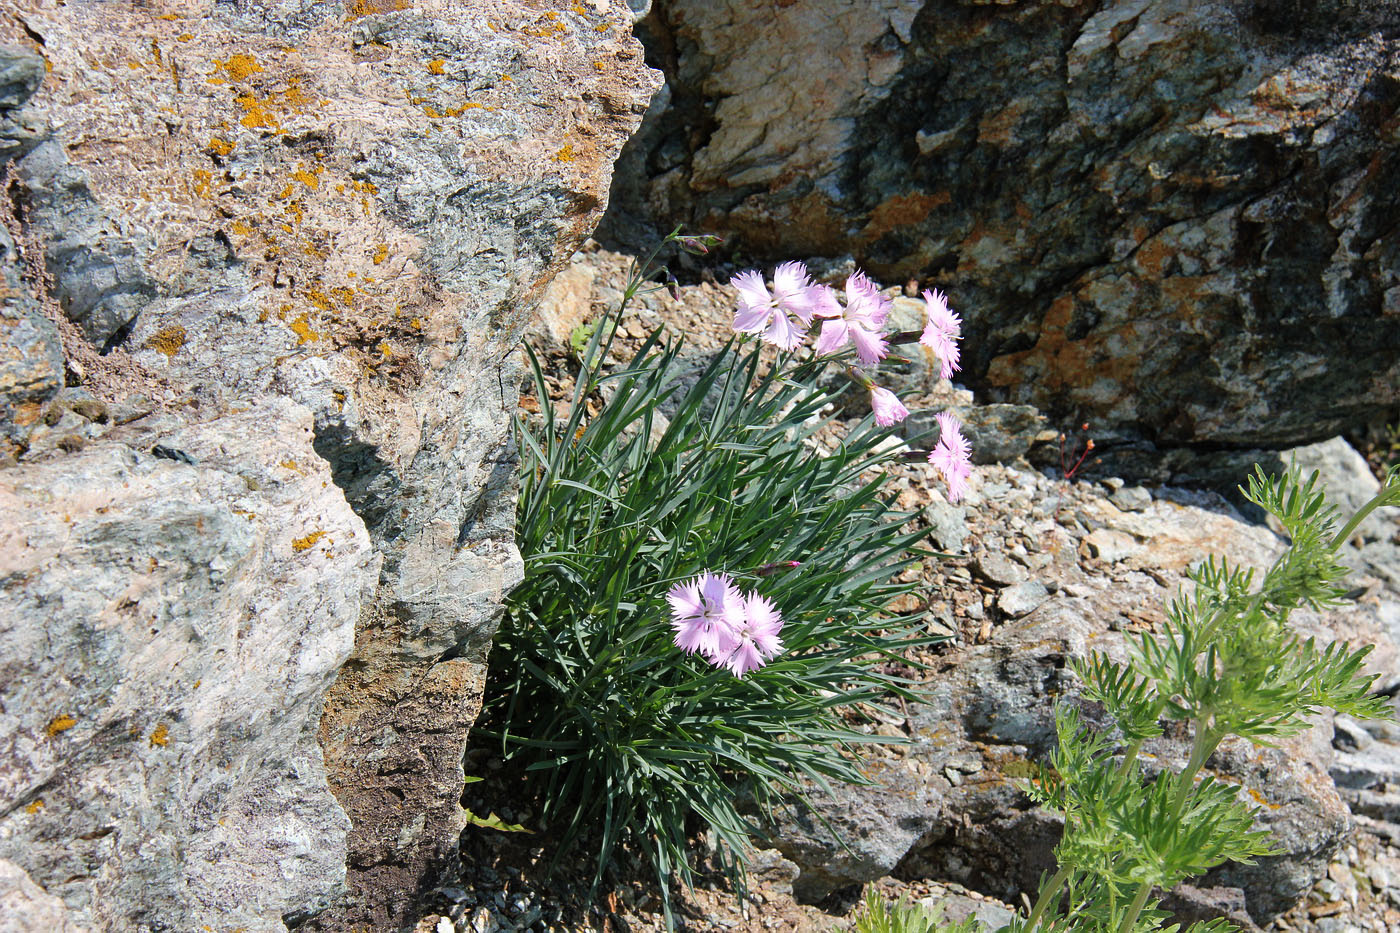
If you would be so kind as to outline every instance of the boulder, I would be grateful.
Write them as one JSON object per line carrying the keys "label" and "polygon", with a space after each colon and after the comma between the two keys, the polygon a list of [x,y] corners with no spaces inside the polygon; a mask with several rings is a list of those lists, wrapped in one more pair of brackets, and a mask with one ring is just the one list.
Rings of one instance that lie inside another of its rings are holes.
{"label": "boulder", "polygon": [[94,444],[0,470],[0,585],[1,783],[0,853],[67,905],[79,926],[106,930],[223,928],[282,930],[282,919],[327,907],[344,889],[347,818],[330,791],[315,731],[326,693],[354,645],[355,625],[376,584],[380,558],[313,447],[313,418],[303,406],[277,399],[196,426],[166,417],[114,430]]}
{"label": "boulder", "polygon": [[1022,4],[912,0],[757,4],[734,0],[657,0],[643,28],[652,56],[666,68],[670,104],[652,115],[627,160],[638,169],[616,179],[614,211],[604,232],[637,240],[645,219],[665,230],[680,222],[727,236],[742,255],[770,260],[849,254],[881,280],[942,286],[965,321],[962,381],[986,400],[1036,405],[1060,425],[1093,422],[1165,446],[1198,443],[1280,447],[1319,440],[1393,410],[1400,396],[1400,237],[1389,220],[1400,208],[1396,8],[1385,0],[1340,3],[1132,0]]}
{"label": "boulder", "polygon": [[[418,897],[454,859],[461,828],[462,749],[479,707],[485,659],[504,593],[522,574],[512,539],[515,459],[507,434],[520,372],[511,350],[541,294],[602,215],[613,162],[657,85],[629,31],[633,13],[623,0],[542,6],[529,0],[164,3],[117,9],[96,0],[23,0],[0,13],[0,159],[11,160],[0,211],[14,236],[24,300],[0,317],[0,425],[21,471],[79,458],[128,463],[126,433],[151,422],[206,449],[238,418],[241,450],[308,444],[283,458],[305,474],[309,504],[348,503],[379,569],[371,591],[334,574],[322,581],[326,605],[285,623],[287,639],[306,625],[356,624],[348,639],[254,699],[282,711],[277,728],[259,718],[225,734],[218,762],[234,762],[216,808],[194,809],[184,830],[166,824],[192,798],[183,790],[147,816],[139,794],[158,795],[169,781],[209,781],[173,719],[167,747],[131,738],[129,753],[165,766],[104,771],[96,754],[67,762],[64,786],[75,796],[106,773],[91,823],[46,824],[53,840],[119,826],[77,847],[68,861],[15,841],[1,852],[87,921],[134,929],[155,906],[204,924],[280,929],[283,922],[330,929],[412,925]],[[259,573],[271,581],[325,550],[349,561],[345,533],[265,554]],[[223,887],[245,851],[252,880],[283,860],[315,867],[246,897]],[[181,608],[196,629],[235,625],[235,601],[208,589]],[[213,458],[159,439],[137,450],[143,463],[203,470]],[[144,717],[177,710],[141,668],[128,674],[135,695],[162,698]],[[169,541],[170,559],[195,564],[204,544],[190,536]],[[54,330],[71,387],[54,398]],[[288,516],[280,527],[300,542],[313,534]],[[66,799],[49,794],[44,812],[59,820]],[[56,576],[85,572],[78,551]],[[285,814],[277,832],[251,814]],[[221,852],[224,868],[194,870]],[[72,702],[57,692],[37,710]],[[33,370],[12,378],[10,359]],[[6,709],[18,687],[4,679]],[[99,848],[112,881],[96,871]],[[19,424],[39,407],[40,425]],[[271,658],[281,671],[292,651]]]}

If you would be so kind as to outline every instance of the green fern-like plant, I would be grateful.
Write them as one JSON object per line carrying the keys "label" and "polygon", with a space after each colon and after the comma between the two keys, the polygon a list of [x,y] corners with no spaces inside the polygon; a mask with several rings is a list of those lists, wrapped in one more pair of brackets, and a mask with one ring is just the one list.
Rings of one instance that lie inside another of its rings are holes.
{"label": "green fern-like plant", "polygon": [[[1400,504],[1400,469],[1392,467],[1380,492],[1338,529],[1339,511],[1327,501],[1316,473],[1304,479],[1295,468],[1276,478],[1257,470],[1241,494],[1276,517],[1289,537],[1289,546],[1263,575],[1215,556],[1190,571],[1191,587],[1171,601],[1160,633],[1143,633],[1130,643],[1127,664],[1097,651],[1072,663],[1088,699],[1102,703],[1122,739],[1089,727],[1074,709],[1061,705],[1056,716],[1058,747],[1029,789],[1037,801],[1064,814],[1065,833],[1056,851],[1058,871],[1043,883],[1034,908],[1008,925],[1008,933],[1142,933],[1177,930],[1151,902],[1151,895],[1227,861],[1249,862],[1272,851],[1266,834],[1254,828],[1254,810],[1241,802],[1237,788],[1199,773],[1223,740],[1234,735],[1262,745],[1307,729],[1311,717],[1326,707],[1363,719],[1389,716],[1386,700],[1372,693],[1373,676],[1362,671],[1370,646],[1358,649],[1301,638],[1286,624],[1291,611],[1300,607],[1324,608],[1339,603],[1345,571],[1336,552],[1354,530],[1374,509]],[[1183,771],[1166,770],[1149,780],[1140,773],[1138,757],[1145,741],[1162,734],[1162,720],[1185,721],[1194,735],[1189,760]],[[1192,925],[1187,933],[1226,930],[1227,922]]]}

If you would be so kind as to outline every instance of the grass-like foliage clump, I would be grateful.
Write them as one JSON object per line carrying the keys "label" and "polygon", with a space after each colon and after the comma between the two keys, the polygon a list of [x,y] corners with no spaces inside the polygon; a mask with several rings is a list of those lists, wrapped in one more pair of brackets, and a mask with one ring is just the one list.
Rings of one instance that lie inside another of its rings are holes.
{"label": "grass-like foliage clump", "polygon": [[[896,580],[918,535],[904,531],[909,516],[892,508],[879,471],[890,430],[865,419],[834,452],[823,452],[810,442],[832,411],[833,391],[818,386],[827,358],[798,359],[785,351],[767,360],[755,342],[733,343],[714,355],[697,378],[678,379],[682,341],[657,330],[627,363],[610,370],[604,367],[615,327],[597,327],[584,351],[569,409],[554,408],[539,361],[531,356],[541,411],[534,423],[517,425],[522,464],[517,540],[526,564],[525,580],[511,596],[492,657],[485,726],[508,758],[534,771],[541,818],[564,850],[586,841],[596,855],[599,874],[624,840],[648,853],[664,891],[675,876],[689,881],[688,832],[713,830],[732,869],[738,869],[755,823],[783,792],[799,791],[804,780],[866,783],[851,747],[872,739],[850,715],[857,704],[907,692],[888,662],[925,637],[888,609],[913,587]],[[708,573],[761,599],[766,620],[781,619],[780,651],[770,638],[760,666],[725,665],[711,652],[681,650],[676,614],[704,609],[687,585]],[[632,275],[628,298],[645,283],[645,264]]]}
{"label": "grass-like foliage clump", "polygon": [[892,904],[887,904],[873,887],[868,888],[860,911],[854,919],[853,933],[978,933],[984,928],[973,916],[958,922],[942,920],[942,910],[937,906],[930,908],[903,898]]}

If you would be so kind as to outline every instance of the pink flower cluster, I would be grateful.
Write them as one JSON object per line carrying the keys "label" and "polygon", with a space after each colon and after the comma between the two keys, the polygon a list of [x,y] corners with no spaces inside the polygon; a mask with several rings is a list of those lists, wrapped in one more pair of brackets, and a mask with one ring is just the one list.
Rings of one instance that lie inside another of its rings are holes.
{"label": "pink flower cluster", "polygon": [[941,428],[937,444],[928,456],[928,462],[941,472],[948,486],[948,500],[955,503],[961,500],[967,491],[967,481],[971,474],[970,446],[961,431],[961,425],[949,411],[938,412],[935,418]]}
{"label": "pink flower cluster", "polygon": [[779,633],[784,622],[771,601],[755,592],[741,593],[727,574],[716,574],[706,571],[695,578],[672,588],[667,594],[676,646],[688,654],[698,653],[716,667],[726,667],[738,678],[763,666],[784,649]]}
{"label": "pink flower cluster", "polygon": [[[818,356],[831,355],[851,344],[861,365],[871,368],[888,355],[890,343],[884,330],[893,303],[866,274],[857,271],[847,278],[843,304],[834,288],[812,282],[805,264],[792,260],[775,268],[771,292],[757,270],[742,271],[730,280],[739,292],[740,305],[732,326],[736,332],[754,334],[786,351],[798,349],[815,321],[822,321],[813,349]],[[940,377],[947,379],[960,370],[961,319],[948,305],[947,297],[937,289],[924,290],[926,322],[918,342],[930,348],[940,360]],[[965,495],[971,471],[970,448],[953,414],[939,413],[940,438],[928,461],[944,475],[950,501],[957,502]],[[871,407],[877,424],[887,428],[904,420],[910,412],[893,391],[875,385],[868,376],[852,371],[852,377],[871,392]]]}

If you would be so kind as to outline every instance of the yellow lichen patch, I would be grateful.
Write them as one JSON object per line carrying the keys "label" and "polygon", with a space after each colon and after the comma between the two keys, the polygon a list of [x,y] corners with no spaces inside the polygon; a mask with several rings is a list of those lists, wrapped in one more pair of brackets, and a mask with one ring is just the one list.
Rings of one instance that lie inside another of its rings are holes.
{"label": "yellow lichen patch", "polygon": [[299,112],[310,106],[314,106],[318,102],[315,98],[307,94],[302,88],[300,82],[293,80],[282,96],[286,105],[295,111]]}
{"label": "yellow lichen patch", "polygon": [[234,54],[225,61],[214,61],[215,72],[211,73],[211,77],[216,76],[225,77],[232,82],[243,82],[255,74],[260,73],[264,70],[253,56],[245,54]]}
{"label": "yellow lichen patch", "polygon": [[575,161],[575,156],[572,144],[566,144],[553,156],[553,160],[559,162],[566,163]]}
{"label": "yellow lichen patch", "polygon": [[231,225],[232,232],[236,235],[245,237],[252,235],[252,228],[245,222],[241,220],[235,220]]}
{"label": "yellow lichen patch", "polygon": [[332,302],[320,288],[314,286],[307,289],[305,294],[308,301],[309,301],[320,310],[324,312],[328,312],[332,310]]}
{"label": "yellow lichen patch", "polygon": [[303,345],[319,339],[320,335],[312,329],[309,323],[307,314],[303,312],[288,325],[297,336],[299,345]]}
{"label": "yellow lichen patch", "polygon": [[212,136],[206,145],[206,149],[216,155],[221,157],[225,157],[231,154],[235,147],[233,143],[218,136]]}
{"label": "yellow lichen patch", "polygon": [[150,747],[165,747],[170,743],[169,728],[165,723],[160,723],[153,731],[148,739]]}
{"label": "yellow lichen patch", "polygon": [[292,549],[297,552],[303,552],[313,547],[327,533],[323,530],[316,530],[303,537],[292,540]]}
{"label": "yellow lichen patch", "polygon": [[184,33],[177,36],[177,40],[181,42],[189,42],[194,38],[193,34],[188,33]]}
{"label": "yellow lichen patch", "polygon": [[286,211],[291,218],[294,224],[299,224],[303,223],[305,215],[304,209],[302,205],[299,201],[290,201],[286,207]]}
{"label": "yellow lichen patch", "polygon": [[245,114],[239,121],[242,126],[252,129],[262,128],[276,130],[280,130],[280,125],[274,114],[267,107],[268,99],[261,99],[251,93],[238,96],[235,100],[238,105],[243,108]]}
{"label": "yellow lichen patch", "polygon": [[45,807],[45,802],[41,797],[29,803],[25,808],[25,812],[30,815],[36,814]]}
{"label": "yellow lichen patch", "polygon": [[445,72],[445,59],[436,59],[428,62],[428,72],[435,75],[443,75]]}
{"label": "yellow lichen patch", "polygon": [[205,198],[209,197],[212,179],[212,173],[204,169],[194,169],[192,173],[194,194],[198,197]]}
{"label": "yellow lichen patch", "polygon": [[389,251],[388,245],[381,243],[376,248],[372,258],[373,265],[380,265],[387,259]]}
{"label": "yellow lichen patch", "polygon": [[592,64],[596,71],[601,72],[606,71],[608,67],[606,63],[602,61],[594,61]]}
{"label": "yellow lichen patch", "polygon": [[162,14],[157,17],[158,20],[167,21],[177,21],[182,18],[179,14],[171,13]]}
{"label": "yellow lichen patch", "polygon": [[371,14],[395,12],[412,9],[412,0],[354,0],[346,6],[346,20],[351,21]]}
{"label": "yellow lichen patch", "polygon": [[331,290],[332,295],[344,305],[347,307],[353,307],[355,295],[354,289],[347,287],[338,287]]}
{"label": "yellow lichen patch", "polygon": [[[569,33],[567,27],[562,23],[548,21],[525,27],[521,31],[526,35],[541,38],[550,38]],[[545,14],[548,20],[557,17],[557,13],[550,11]]]}
{"label": "yellow lichen patch", "polygon": [[187,338],[187,331],[179,324],[165,327],[153,334],[145,341],[144,347],[158,351],[171,358],[185,345]]}
{"label": "yellow lichen patch", "polygon": [[304,470],[296,461],[289,459],[283,461],[278,464],[282,468],[287,469],[299,475],[306,475]]}
{"label": "yellow lichen patch", "polygon": [[62,714],[55,717],[49,722],[45,728],[46,734],[50,737],[54,737],[74,727],[77,722],[76,718],[67,714]]}
{"label": "yellow lichen patch", "polygon": [[435,119],[442,118],[443,114],[431,105],[425,105],[423,108],[424,113],[430,118]]}
{"label": "yellow lichen patch", "polygon": [[587,15],[587,12],[578,0],[573,0],[570,7],[570,11],[581,16]]}
{"label": "yellow lichen patch", "polygon": [[311,190],[317,190],[319,187],[319,180],[317,176],[322,169],[318,166],[314,172],[310,172],[300,167],[293,173],[293,178],[302,183],[306,187]]}

